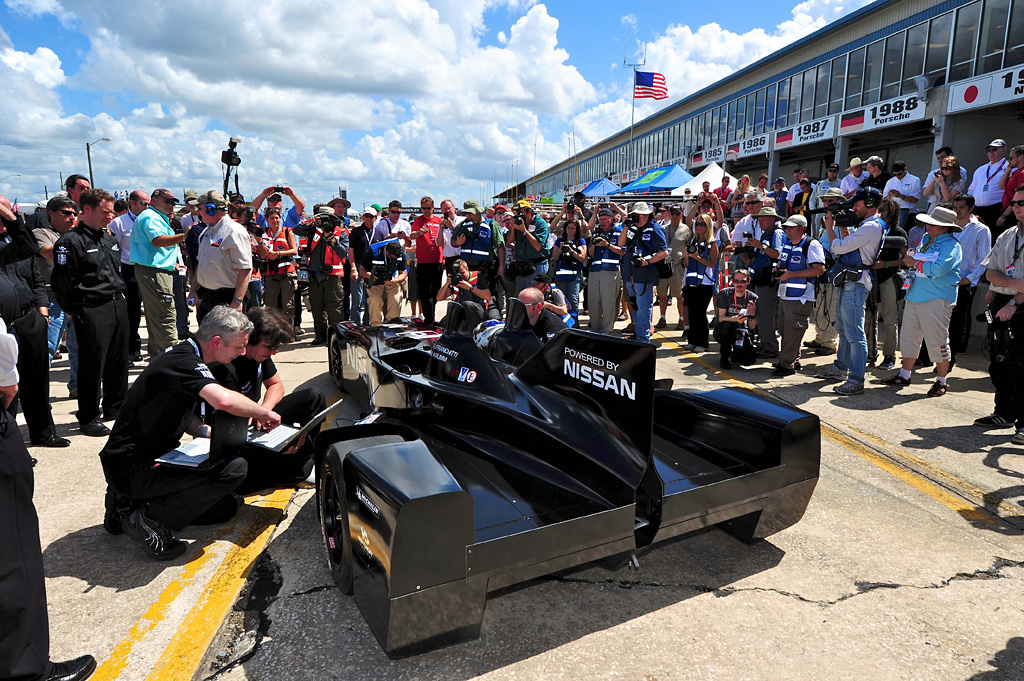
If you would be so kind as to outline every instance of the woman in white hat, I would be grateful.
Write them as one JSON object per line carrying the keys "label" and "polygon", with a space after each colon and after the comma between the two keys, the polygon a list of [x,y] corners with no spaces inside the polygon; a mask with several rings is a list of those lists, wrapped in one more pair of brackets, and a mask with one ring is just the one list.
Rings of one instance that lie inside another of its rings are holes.
{"label": "woman in white hat", "polygon": [[912,371],[923,341],[927,346],[929,356],[935,361],[938,375],[936,381],[928,392],[928,396],[943,396],[947,389],[946,380],[951,358],[948,335],[949,321],[956,301],[962,261],[962,249],[953,234],[962,230],[956,222],[956,211],[939,206],[928,215],[919,215],[917,221],[926,225],[926,234],[917,247],[906,255],[904,262],[911,270],[904,284],[907,294],[900,341],[902,368],[898,373],[881,382],[886,385],[903,386],[911,384]]}

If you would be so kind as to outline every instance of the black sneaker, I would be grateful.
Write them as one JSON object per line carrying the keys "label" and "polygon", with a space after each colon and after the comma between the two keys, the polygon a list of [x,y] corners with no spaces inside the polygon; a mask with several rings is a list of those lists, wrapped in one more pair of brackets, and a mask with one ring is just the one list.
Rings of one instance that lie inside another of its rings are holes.
{"label": "black sneaker", "polygon": [[987,428],[1011,428],[1015,426],[1014,420],[1005,418],[997,414],[993,413],[991,415],[974,420],[974,425],[977,426]]}
{"label": "black sneaker", "polygon": [[178,557],[186,551],[188,545],[175,538],[163,524],[147,517],[144,508],[137,508],[124,518],[122,522],[122,527],[125,533],[141,542],[144,550],[153,557],[159,560],[170,560]]}
{"label": "black sneaker", "polygon": [[132,352],[129,356],[129,362],[143,362],[143,356],[141,351],[137,351]]}
{"label": "black sneaker", "polygon": [[720,363],[720,368],[724,370],[728,370],[732,369],[732,364],[729,358],[721,358]]}

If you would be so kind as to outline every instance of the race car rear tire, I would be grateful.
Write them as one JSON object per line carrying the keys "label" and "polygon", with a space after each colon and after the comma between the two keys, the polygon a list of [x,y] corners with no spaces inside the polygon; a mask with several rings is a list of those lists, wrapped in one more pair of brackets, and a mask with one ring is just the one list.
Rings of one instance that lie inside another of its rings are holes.
{"label": "race car rear tire", "polygon": [[353,559],[349,533],[348,514],[342,470],[342,455],[334,448],[330,448],[318,464],[316,480],[317,492],[317,504],[328,563],[334,582],[343,594],[349,595],[353,594]]}

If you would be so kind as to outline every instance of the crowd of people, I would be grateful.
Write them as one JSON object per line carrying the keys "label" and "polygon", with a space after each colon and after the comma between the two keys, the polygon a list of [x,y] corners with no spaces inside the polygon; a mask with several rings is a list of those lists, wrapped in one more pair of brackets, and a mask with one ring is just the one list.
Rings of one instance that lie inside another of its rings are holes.
{"label": "crowd of people", "polygon": [[[22,586],[13,613],[24,636],[1,650],[22,650],[19,659],[0,658],[0,672],[52,678],[85,678],[96,664],[89,657],[55,665],[49,663],[39,541],[31,499],[31,458],[13,423],[20,402],[32,447],[65,447],[71,443],[57,435],[49,405],[49,366],[66,351],[70,362],[69,397],[77,400],[77,425],[83,435],[107,438],[100,457],[107,484],[104,529],[133,538],[152,558],[171,560],[186,549],[173,533],[188,525],[223,522],[238,510],[237,492],[304,480],[312,470],[312,444],[300,440],[275,457],[246,445],[206,471],[153,466],[154,456],[175,449],[185,433],[208,438],[214,413],[249,419],[262,429],[307,421],[326,407],[317,391],[287,393],[272,359],[278,348],[304,335],[303,317],[311,316],[312,345],[327,343],[329,326],[347,320],[373,326],[407,315],[435,324],[437,303],[450,299],[476,306],[484,318],[503,319],[516,299],[525,307],[526,322],[542,342],[570,325],[650,343],[674,304],[686,351],[699,355],[716,341],[722,369],[773,361],[772,378],[788,377],[801,370],[801,355],[835,356],[815,377],[840,381],[833,390],[844,397],[864,393],[866,367],[897,370],[879,383],[894,388],[912,384],[915,369],[936,366],[928,396],[942,397],[958,355],[968,351],[977,289],[987,281],[984,349],[995,390],[995,412],[974,422],[982,428],[1016,428],[1012,443],[1024,445],[1024,261],[1024,148],[995,139],[985,148],[990,161],[969,175],[949,148],[938,150],[935,167],[923,182],[901,161],[852,158],[844,176],[836,163],[815,183],[801,167],[792,180],[742,177],[674,203],[589,203],[578,193],[556,211],[527,200],[491,206],[422,197],[417,207],[371,204],[355,217],[349,199],[339,196],[311,207],[288,186],[271,186],[248,201],[236,194],[136,190],[119,200],[78,174],[69,176],[64,191],[26,218],[0,196],[4,239],[0,246],[0,384],[4,472],[19,491],[2,502],[2,519],[24,518],[16,532],[4,535],[4,555],[18,555]],[[129,367],[145,365],[129,390]],[[145,318],[146,346],[139,330]]]}

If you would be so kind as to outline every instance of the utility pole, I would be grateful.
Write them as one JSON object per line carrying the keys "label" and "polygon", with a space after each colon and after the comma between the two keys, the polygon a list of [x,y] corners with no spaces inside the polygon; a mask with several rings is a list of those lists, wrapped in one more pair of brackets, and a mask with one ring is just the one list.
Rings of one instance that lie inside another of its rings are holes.
{"label": "utility pole", "polygon": [[90,186],[94,186],[93,171],[91,159],[91,146],[99,142],[108,142],[112,141],[108,138],[101,138],[90,143],[86,143],[87,155],[89,174],[89,178]]}

